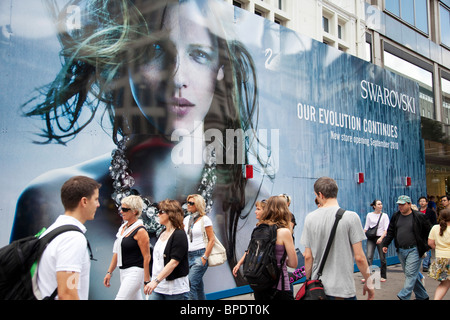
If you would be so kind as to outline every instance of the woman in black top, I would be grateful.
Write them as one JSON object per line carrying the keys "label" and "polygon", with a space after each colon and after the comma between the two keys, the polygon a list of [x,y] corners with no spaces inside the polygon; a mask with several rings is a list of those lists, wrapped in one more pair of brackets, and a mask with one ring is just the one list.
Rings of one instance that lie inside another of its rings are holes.
{"label": "woman in black top", "polygon": [[183,219],[184,215],[179,201],[166,199],[158,204],[159,209],[158,213],[159,221],[166,229],[162,232],[153,250],[152,271],[152,281],[144,287],[145,294],[150,294],[150,300],[185,300],[185,293],[189,292],[189,284],[188,275],[189,271],[188,256],[188,243],[186,233],[184,232]]}
{"label": "woman in black top", "polygon": [[143,300],[141,289],[144,284],[149,282],[150,278],[150,272],[149,268],[150,258],[150,250],[149,237],[141,219],[139,219],[143,209],[143,200],[138,196],[133,195],[124,198],[121,202],[120,213],[124,221],[117,233],[113,251],[113,257],[104,280],[104,285],[110,288],[110,280],[115,267],[119,266],[121,284],[115,300]]}

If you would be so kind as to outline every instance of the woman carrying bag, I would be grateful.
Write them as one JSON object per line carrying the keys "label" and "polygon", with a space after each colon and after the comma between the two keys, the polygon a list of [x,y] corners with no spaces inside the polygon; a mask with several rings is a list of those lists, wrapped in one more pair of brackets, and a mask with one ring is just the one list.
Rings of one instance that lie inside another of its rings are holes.
{"label": "woman carrying bag", "polygon": [[[188,300],[206,300],[204,289],[203,277],[208,267],[208,258],[213,248],[215,241],[216,242],[211,219],[206,215],[205,208],[205,199],[200,195],[195,194],[187,196],[187,209],[190,214],[184,218],[184,227],[188,238],[189,252],[189,274],[190,290],[188,293]],[[204,239],[203,226],[207,236],[207,242],[205,243]]]}
{"label": "woman carrying bag", "polygon": [[[389,224],[389,218],[387,214],[382,212],[383,205],[381,200],[375,199],[371,204],[374,211],[367,214],[366,219],[364,230],[366,234],[367,238],[367,260],[370,268],[372,265],[375,249],[377,247],[380,258],[381,272],[381,277],[380,281],[385,283],[387,276],[387,269],[386,256],[382,249],[382,242],[386,234]],[[365,278],[360,281],[365,282]]]}

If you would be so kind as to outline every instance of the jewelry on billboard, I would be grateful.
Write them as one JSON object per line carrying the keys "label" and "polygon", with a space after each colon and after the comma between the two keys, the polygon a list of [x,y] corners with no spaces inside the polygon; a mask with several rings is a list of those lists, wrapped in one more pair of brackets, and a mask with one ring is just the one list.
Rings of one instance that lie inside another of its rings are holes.
{"label": "jewelry on billboard", "polygon": [[[138,191],[132,188],[135,182],[128,168],[129,162],[126,158],[126,145],[130,138],[124,136],[122,140],[117,143],[117,148],[113,150],[111,154],[112,158],[109,170],[110,175],[113,181],[112,185],[114,190],[111,197],[118,209],[121,205],[122,199],[130,195],[138,194]],[[216,182],[216,159],[215,152],[213,147],[208,146],[206,149],[206,162],[204,166],[198,191],[205,200],[206,208],[207,213],[211,211],[213,203],[212,195]],[[144,207],[141,217],[148,232],[155,233],[158,237],[164,227],[158,222],[157,215],[157,205],[141,195],[144,203]]]}

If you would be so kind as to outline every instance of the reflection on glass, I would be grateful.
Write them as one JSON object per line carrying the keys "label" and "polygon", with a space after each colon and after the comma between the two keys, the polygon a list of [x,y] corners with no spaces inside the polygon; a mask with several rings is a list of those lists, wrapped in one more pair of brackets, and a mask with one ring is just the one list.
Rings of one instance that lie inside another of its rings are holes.
{"label": "reflection on glass", "polygon": [[386,68],[391,70],[415,81],[419,82],[419,92],[421,115],[428,118],[435,119],[432,76],[432,73],[411,63],[396,56],[390,53],[385,51],[384,54],[384,63]]}
{"label": "reflection on glass", "polygon": [[417,28],[426,33],[428,33],[428,15],[427,0],[390,0],[385,2],[385,10],[388,11],[413,26]]}
{"label": "reflection on glass", "polygon": [[441,39],[441,43],[449,47],[450,47],[450,11],[443,6],[441,4],[440,9],[440,19]]}
{"label": "reflection on glass", "polygon": [[390,1],[385,1],[385,9],[390,12],[398,16],[400,16],[400,12],[399,3],[397,0],[392,0]]}
{"label": "reflection on glass", "polygon": [[401,18],[412,25],[414,25],[414,0],[402,0],[401,3]]}
{"label": "reflection on glass", "polygon": [[426,33],[428,33],[428,16],[427,1],[425,0],[416,0],[415,3],[415,18],[416,16],[415,26],[422,31]]}
{"label": "reflection on glass", "polygon": [[443,78],[441,78],[442,97],[443,105],[443,120],[448,126],[449,122],[450,114],[450,81]]}

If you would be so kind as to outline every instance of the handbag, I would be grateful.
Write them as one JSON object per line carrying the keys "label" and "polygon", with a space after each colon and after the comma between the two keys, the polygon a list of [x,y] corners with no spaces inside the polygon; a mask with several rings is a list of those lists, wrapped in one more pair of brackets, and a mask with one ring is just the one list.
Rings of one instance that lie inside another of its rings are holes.
{"label": "handbag", "polygon": [[337,212],[335,217],[335,221],[330,234],[324,254],[318,271],[318,278],[314,280],[306,280],[303,286],[299,290],[296,295],[295,300],[327,300],[323,284],[320,278],[328,255],[335,235],[337,226],[345,211],[343,208],[339,208]]}
{"label": "handbag", "polygon": [[367,239],[372,240],[376,239],[377,235],[377,231],[379,223],[381,219],[383,213],[380,213],[380,216],[376,225],[376,226],[370,228],[365,232]]}
{"label": "handbag", "polygon": [[[217,266],[222,264],[226,262],[227,260],[226,250],[216,236],[215,240],[214,245],[210,254],[208,258],[208,266],[211,267]],[[206,247],[208,243],[208,239],[205,228],[204,223],[203,217],[202,216],[201,223],[203,234],[203,239]]]}

